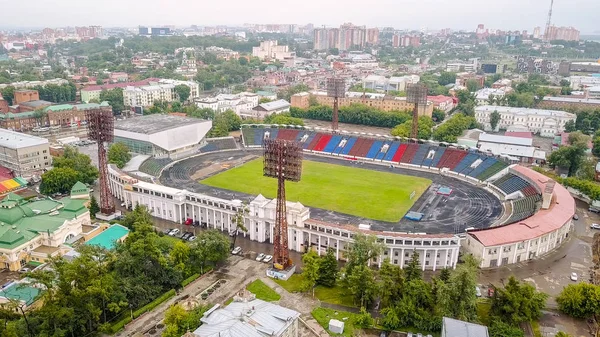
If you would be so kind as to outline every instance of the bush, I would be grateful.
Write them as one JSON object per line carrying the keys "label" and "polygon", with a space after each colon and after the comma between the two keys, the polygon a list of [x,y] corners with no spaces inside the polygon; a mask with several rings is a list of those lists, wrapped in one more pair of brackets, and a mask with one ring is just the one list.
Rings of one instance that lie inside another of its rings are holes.
{"label": "bush", "polygon": [[201,274],[196,273],[198,274],[194,274],[183,281],[182,282],[182,287],[186,287],[189,284],[194,281],[201,276],[199,275]]}
{"label": "bush", "polygon": [[106,329],[106,332],[112,335],[123,329],[125,325],[131,322],[132,321],[131,317],[128,312],[126,317],[121,320],[110,326]]}
{"label": "bush", "polygon": [[147,312],[152,310],[162,303],[166,301],[172,297],[176,295],[176,291],[173,288],[153,301],[144,306],[137,310],[133,313],[134,318],[136,318]]}

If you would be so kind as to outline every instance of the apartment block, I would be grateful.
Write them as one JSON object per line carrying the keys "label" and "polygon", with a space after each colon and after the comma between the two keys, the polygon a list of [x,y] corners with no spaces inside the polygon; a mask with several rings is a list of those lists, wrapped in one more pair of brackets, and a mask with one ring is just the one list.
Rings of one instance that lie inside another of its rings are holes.
{"label": "apartment block", "polygon": [[33,175],[38,175],[51,166],[52,160],[49,151],[49,142],[47,139],[4,129],[0,129],[0,166],[3,166],[13,171],[15,176],[31,177]]}

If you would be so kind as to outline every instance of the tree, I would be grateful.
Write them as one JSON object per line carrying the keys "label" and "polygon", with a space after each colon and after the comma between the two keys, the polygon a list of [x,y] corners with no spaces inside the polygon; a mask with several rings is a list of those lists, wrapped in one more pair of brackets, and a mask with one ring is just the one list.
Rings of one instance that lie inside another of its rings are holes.
{"label": "tree", "polygon": [[367,265],[359,265],[352,269],[352,273],[347,276],[348,290],[353,295],[355,303],[359,304],[362,308],[368,306],[375,296],[376,290],[373,280],[374,274],[372,270]]}
{"label": "tree", "polygon": [[419,254],[415,249],[408,264],[408,265],[405,266],[404,273],[407,281],[418,280],[422,279],[422,270],[421,270],[419,258],[420,258]]}
{"label": "tree", "polygon": [[374,321],[371,315],[365,308],[366,307],[361,307],[360,312],[357,317],[356,317],[354,322],[356,327],[363,328],[369,328],[373,325]]}
{"label": "tree", "polygon": [[489,328],[489,333],[490,337],[524,337],[524,332],[517,326],[513,326],[499,320],[493,320]]}
{"label": "tree", "polygon": [[444,282],[450,281],[449,280],[451,275],[451,271],[449,268],[445,268],[440,271],[439,279]]}
{"label": "tree", "polygon": [[498,110],[494,110],[490,115],[490,122],[492,130],[494,130],[495,131],[501,118],[500,114],[496,111]]}
{"label": "tree", "polygon": [[100,101],[107,101],[111,106],[114,113],[120,113],[125,109],[125,105],[123,95],[123,88],[115,88],[110,90],[102,90],[100,94]]}
{"label": "tree", "polygon": [[79,175],[78,172],[71,168],[67,167],[64,168],[56,167],[44,173],[43,173],[41,177],[42,181],[40,185],[40,193],[47,195],[51,195],[57,193],[65,194],[70,192],[71,188],[78,182]]}
{"label": "tree", "polygon": [[346,255],[347,260],[345,270],[347,275],[351,274],[354,267],[361,265],[367,265],[368,262],[374,258],[380,256],[384,248],[383,243],[378,242],[376,236],[359,233],[355,234],[353,242],[347,246]]}
{"label": "tree", "polygon": [[[420,116],[418,122],[418,126],[417,139],[429,139],[432,134],[432,130],[434,123],[432,119],[427,116]],[[403,123],[395,127],[391,132],[392,136],[403,137],[412,137],[412,120]]]}
{"label": "tree", "polygon": [[15,88],[12,86],[8,86],[0,90],[0,93],[4,99],[5,100],[6,100],[9,105],[13,105],[14,94]]}
{"label": "tree", "polygon": [[594,156],[599,157],[600,157],[600,136],[596,136],[593,140],[592,144],[593,144],[592,152]]}
{"label": "tree", "polygon": [[559,310],[568,315],[577,318],[585,319],[600,314],[600,286],[594,285],[587,283],[579,283],[577,284],[571,284],[563,288],[563,289],[556,299]]}
{"label": "tree", "polygon": [[432,118],[435,122],[439,123],[442,122],[445,118],[446,117],[446,113],[443,111],[435,108],[432,114]]}
{"label": "tree", "polygon": [[331,287],[335,286],[337,279],[339,269],[337,260],[335,254],[334,249],[330,247],[327,251],[327,254],[321,259],[319,267],[319,275],[317,283],[326,287]]}
{"label": "tree", "polygon": [[43,109],[38,109],[34,112],[33,116],[36,120],[37,124],[40,126],[46,125],[47,116],[47,112]]}
{"label": "tree", "polygon": [[304,122],[301,118],[297,118],[289,116],[289,114],[285,113],[281,113],[283,114],[273,114],[268,116],[264,119],[264,123],[269,124],[294,125],[303,126],[304,126]]}
{"label": "tree", "polygon": [[576,177],[586,180],[593,181],[595,180],[596,170],[595,168],[597,163],[597,160],[593,158],[587,157],[583,159],[582,160],[578,169],[576,173]]}
{"label": "tree", "polygon": [[552,152],[548,158],[548,162],[552,167],[556,167],[568,169],[568,175],[573,176],[578,170],[585,154],[585,149],[581,147],[577,146],[564,146]]}
{"label": "tree", "polygon": [[307,291],[314,288],[319,278],[319,273],[321,261],[320,258],[314,250],[310,250],[302,256],[303,268],[303,282],[302,287],[303,291]]}
{"label": "tree", "polygon": [[477,80],[473,79],[469,79],[466,83],[467,90],[471,92],[474,92],[480,89],[481,87],[481,86]]}
{"label": "tree", "polygon": [[544,293],[536,291],[535,287],[527,283],[521,283],[512,276],[511,276],[505,287],[496,289],[491,305],[491,313],[511,325],[515,326],[523,322],[530,322],[538,319],[541,315],[541,310],[544,309],[548,295]]}
{"label": "tree", "polygon": [[249,210],[246,203],[242,203],[241,207],[239,207],[235,215],[234,216],[233,220],[236,226],[235,231],[233,238],[233,241],[230,248],[233,249],[235,246],[236,241],[239,231],[246,232],[248,231],[244,223],[245,216],[249,213]]}
{"label": "tree", "polygon": [[77,180],[89,185],[93,184],[98,177],[98,169],[92,165],[90,157],[79,152],[76,148],[69,146],[65,147],[63,156],[53,158],[53,168],[70,168],[76,171],[78,177]]}
{"label": "tree", "polygon": [[574,121],[572,120],[570,120],[566,122],[564,126],[565,128],[565,132],[572,132],[576,131],[576,125]]}
{"label": "tree", "polygon": [[131,153],[130,155],[128,146],[121,142],[117,142],[110,145],[109,150],[107,155],[109,163],[116,164],[118,168],[123,168],[131,158]]}
{"label": "tree", "polygon": [[261,99],[260,97],[259,104],[260,104],[272,102],[272,100],[268,98],[264,97],[262,97]]}
{"label": "tree", "polygon": [[96,199],[94,195],[92,195],[90,199],[90,204],[89,208],[91,217],[95,218],[95,216],[99,211],[100,213],[100,208]]}
{"label": "tree", "polygon": [[182,84],[178,84],[180,85],[176,85],[174,88],[175,93],[178,95],[180,101],[183,102],[188,101],[186,100],[190,97],[191,91],[191,90],[189,86]]}
{"label": "tree", "polygon": [[175,243],[170,253],[171,262],[175,269],[183,272],[186,268],[186,264],[189,259],[190,251],[190,247],[183,242],[178,240]]}
{"label": "tree", "polygon": [[230,254],[230,244],[229,239],[218,231],[214,230],[207,230],[209,231],[204,231],[199,234],[194,242],[190,247],[190,260],[193,266],[198,268],[203,272],[203,266],[215,266],[226,259]]}
{"label": "tree", "polygon": [[455,83],[456,79],[456,73],[448,72],[441,72],[441,73],[438,79],[438,84],[444,86],[446,85]]}
{"label": "tree", "polygon": [[560,79],[559,85],[562,87],[570,87],[571,84],[570,81],[566,80],[567,79],[562,79],[561,81]]}

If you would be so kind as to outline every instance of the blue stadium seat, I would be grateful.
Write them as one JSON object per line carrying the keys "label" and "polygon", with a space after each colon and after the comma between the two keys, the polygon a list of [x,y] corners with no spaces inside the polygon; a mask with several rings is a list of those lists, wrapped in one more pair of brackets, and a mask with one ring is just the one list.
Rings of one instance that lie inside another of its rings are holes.
{"label": "blue stadium seat", "polygon": [[434,159],[437,152],[441,148],[437,147],[430,147],[427,151],[425,155],[425,157],[422,163],[422,166],[430,167],[433,162],[433,158]]}
{"label": "blue stadium seat", "polygon": [[354,137],[350,137],[352,138],[349,138],[346,144],[343,149],[340,153],[343,155],[348,155],[349,152],[352,148],[358,139],[359,138]]}
{"label": "blue stadium seat", "polygon": [[435,155],[430,165],[430,167],[437,167],[437,166],[441,159],[443,155],[446,150],[446,148],[442,147],[438,147],[436,151]]}
{"label": "blue stadium seat", "polygon": [[383,144],[383,142],[381,141],[375,141],[371,147],[366,155],[366,158],[374,159],[377,154],[380,150]]}
{"label": "blue stadium seat", "polygon": [[303,149],[307,149],[310,144],[316,135],[316,133],[310,131],[309,136],[303,144]]}
{"label": "blue stadium seat", "polygon": [[393,157],[398,149],[400,145],[400,142],[396,141],[394,141],[391,145],[386,154],[383,160],[388,161],[392,161]]}
{"label": "blue stadium seat", "polygon": [[256,129],[256,131],[254,134],[254,145],[262,146],[263,144],[264,132],[268,129]]}
{"label": "blue stadium seat", "polygon": [[458,173],[459,173],[474,162],[479,156],[475,154],[471,153],[470,153],[462,159],[453,170],[454,171]]}
{"label": "blue stadium seat", "polygon": [[488,157],[487,159],[476,168],[469,173],[469,176],[474,177],[476,177],[488,168],[490,167],[498,161],[494,158]]}
{"label": "blue stadium seat", "polygon": [[411,162],[411,164],[418,165],[422,165],[422,163],[429,149],[429,147],[430,146],[421,144],[415,154]]}
{"label": "blue stadium seat", "polygon": [[[389,150],[392,142],[391,141],[387,141],[383,143],[381,148],[380,150],[377,154],[375,158],[375,160],[383,160],[383,159]],[[387,148],[385,152],[382,152],[381,149],[386,146],[387,144]]]}
{"label": "blue stadium seat", "polygon": [[337,146],[340,142],[342,140],[342,136],[336,135],[335,137],[334,135],[322,151],[326,153],[331,153],[335,150]]}

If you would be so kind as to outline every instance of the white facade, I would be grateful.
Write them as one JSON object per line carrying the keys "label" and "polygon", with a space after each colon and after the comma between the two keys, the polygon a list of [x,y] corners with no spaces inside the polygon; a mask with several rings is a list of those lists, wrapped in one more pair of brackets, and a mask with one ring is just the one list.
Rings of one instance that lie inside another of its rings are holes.
{"label": "white facade", "polygon": [[460,61],[454,62],[448,62],[446,67],[446,71],[449,72],[476,72],[478,69],[479,64],[477,58],[472,58],[467,62]]}
{"label": "white facade", "polygon": [[175,85],[171,84],[162,84],[158,85],[153,85],[138,87],[128,86],[123,92],[124,105],[129,106],[142,106],[147,107],[153,105],[155,101],[162,101],[171,102],[177,100],[178,98],[174,90]]}
{"label": "white facade", "polygon": [[497,99],[502,98],[507,94],[511,92],[513,88],[507,87],[506,89],[502,88],[483,88],[475,92],[477,105],[485,105],[489,104],[489,100],[490,96],[492,96]]}
{"label": "white facade", "polygon": [[[434,235],[424,235],[386,232],[364,231],[352,226],[344,226],[326,223],[310,219],[310,209],[297,202],[287,201],[289,249],[298,252],[304,252],[307,245],[321,254],[325,254],[328,248],[335,249],[337,259],[344,259],[344,251],[346,246],[357,232],[376,235],[379,241],[385,244],[386,248],[381,256],[372,260],[371,263],[380,265],[386,257],[390,262],[402,267],[410,260],[413,251],[419,252],[422,269],[454,268],[457,262],[461,238],[446,234]],[[206,227],[228,232],[236,228],[234,217],[239,208],[243,206],[241,200],[227,200],[141,181],[131,177],[110,165],[109,170],[109,182],[111,193],[120,200],[129,205],[141,204],[147,207],[153,216],[175,222],[183,223],[188,218],[199,222]],[[267,199],[260,195],[248,204],[248,211],[243,222],[248,231],[242,234],[251,240],[261,242],[273,242],[276,204],[275,200]]]}
{"label": "white facade", "polygon": [[251,112],[253,108],[259,105],[259,97],[257,94],[248,92],[244,92],[237,94],[220,94],[214,97],[201,99],[196,99],[195,104],[200,108],[208,108],[213,110],[218,113],[228,110],[233,110],[236,114],[241,115]]}
{"label": "white facade", "polygon": [[568,79],[573,90],[582,90],[589,87],[600,86],[600,77],[584,76],[570,76]]}
{"label": "white facade", "polygon": [[519,126],[527,128],[531,132],[540,134],[543,137],[552,137],[564,131],[565,122],[576,120],[576,115],[568,112],[553,110],[548,110],[510,107],[484,105],[486,106],[479,106],[475,108],[475,117],[478,123],[483,124],[485,131],[492,131],[490,120],[490,116],[495,110],[499,113],[501,118],[498,124],[498,129],[506,129],[512,126]]}
{"label": "white facade", "polygon": [[280,46],[276,40],[262,41],[258,47],[253,47],[252,55],[261,59],[262,60],[268,60],[273,59],[281,61],[295,57],[295,52],[290,52],[287,46]]}
{"label": "white facade", "polygon": [[407,84],[413,84],[419,82],[420,78],[418,75],[410,75],[399,77],[393,77],[387,78],[384,76],[373,75],[369,75],[363,79],[362,83],[364,88],[368,89],[386,91],[386,92],[391,90],[398,91],[405,91]]}
{"label": "white facade", "polygon": [[[196,98],[199,97],[200,92],[200,88],[198,83],[193,81],[187,81],[168,79],[160,79],[158,83],[161,84],[174,85],[172,86],[184,85],[188,86],[190,89],[190,95],[188,99],[191,100]],[[194,63],[195,65],[195,60]]]}

